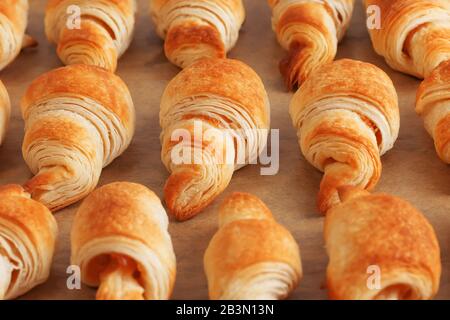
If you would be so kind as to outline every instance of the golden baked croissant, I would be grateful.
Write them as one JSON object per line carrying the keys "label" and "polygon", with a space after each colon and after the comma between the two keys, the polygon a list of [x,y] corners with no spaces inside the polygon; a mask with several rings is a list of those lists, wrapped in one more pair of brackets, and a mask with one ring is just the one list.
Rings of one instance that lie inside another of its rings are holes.
{"label": "golden baked croissant", "polygon": [[373,194],[351,187],[344,187],[339,189],[339,193],[342,203],[329,211],[325,219],[324,234],[329,260],[327,271],[327,285],[330,297],[336,299],[357,300],[382,299],[409,300],[430,299],[438,292],[441,270],[440,251],[438,242],[433,228],[422,214],[407,202],[399,198],[384,194]]}
{"label": "golden baked croissant", "polygon": [[46,281],[49,275],[53,256],[57,232],[57,224],[51,212],[43,205],[31,199],[29,194],[21,187],[17,185],[0,186],[0,299],[13,299],[27,292],[36,286]]}
{"label": "golden baked croissant", "polygon": [[448,164],[450,164],[450,60],[444,62],[429,75],[422,83],[417,93],[416,109],[417,113],[423,117],[426,129],[433,138],[435,143],[436,151],[441,159]]}
{"label": "golden baked croissant", "polygon": [[314,72],[303,84],[291,100],[290,111],[294,126],[297,130],[299,142],[302,152],[309,162],[324,173],[318,198],[319,211],[325,214],[330,207],[338,202],[336,189],[340,186],[348,185],[357,186],[370,190],[375,186],[379,179],[381,172],[380,156],[392,148],[397,138],[399,130],[399,114],[397,94],[392,82],[388,76],[380,69],[370,64],[352,60],[344,59],[323,66]]}
{"label": "golden baked croissant", "polygon": [[[162,97],[160,113],[162,152],[162,161],[171,174],[165,185],[165,201],[171,213],[179,220],[185,220],[193,217],[217,197],[228,185],[235,170],[255,160],[266,144],[270,119],[270,107],[268,97],[261,79],[251,68],[239,61],[226,59],[204,59],[185,69],[170,82]],[[175,161],[174,157],[180,150],[188,157],[187,161]],[[189,136],[179,141],[178,132]]]}
{"label": "golden baked croissant", "polygon": [[1,36],[0,47],[0,70],[2,70],[18,56],[22,48],[33,46],[37,44],[31,37],[25,34],[25,30],[27,26],[29,4],[28,6],[28,0],[0,0],[0,32]]}
{"label": "golden baked croissant", "polygon": [[80,200],[96,187],[102,169],[123,153],[130,143],[134,133],[135,113],[131,96],[125,83],[118,77],[106,70],[98,67],[85,65],[72,65],[51,71],[39,77],[31,84],[22,100],[22,114],[25,121],[25,135],[22,148],[24,159],[35,176],[24,186],[32,195],[33,199],[40,201],[52,210],[58,210]]}
{"label": "golden baked croissant", "polygon": [[275,221],[271,212],[261,200],[255,196],[245,193],[235,193],[225,199],[219,210],[219,229],[212,239],[206,251],[204,258],[204,265],[209,287],[209,294],[211,299],[237,300],[268,300],[285,298],[296,288],[302,277],[302,270],[299,247],[289,231]]}
{"label": "golden baked croissant", "polygon": [[233,48],[238,39],[240,29],[245,19],[245,11],[242,0],[151,0],[150,5],[151,15],[156,27],[157,32],[161,38],[165,39],[165,52],[167,57],[171,62],[180,67],[184,68],[202,58],[225,58],[228,51]]}
{"label": "golden baked croissant", "polygon": [[450,1],[446,0],[364,0],[367,7],[375,5],[380,9],[381,28],[373,28],[369,30],[375,51],[386,59],[387,63],[394,69],[420,78],[426,77],[442,62],[450,59]]}
{"label": "golden baked croissant", "polygon": [[0,146],[5,136],[9,121],[10,117],[10,113],[11,109],[9,96],[7,91],[3,84],[3,83],[0,79]]}
{"label": "golden baked croissant", "polygon": [[342,39],[350,22],[353,10],[355,0],[268,0],[273,12],[272,17],[272,25],[279,42],[284,49],[289,52],[287,57],[280,64],[280,69],[285,79],[286,84],[290,90],[300,85],[308,76],[313,71],[324,64],[333,61],[336,55],[338,42]]}
{"label": "golden baked croissant", "polygon": [[86,64],[102,67],[114,72],[117,66],[117,61],[127,49],[131,42],[134,29],[136,5],[135,0],[49,0],[47,5],[45,19],[45,28],[47,36],[50,42],[57,44],[57,53],[64,64]]}
{"label": "golden baked croissant", "polygon": [[124,182],[117,182],[102,187],[94,191],[84,200],[75,217],[71,235],[72,253],[71,260],[73,265],[78,265],[81,269],[82,281],[90,286],[99,287],[97,294],[97,299],[112,300],[169,299],[175,281],[176,265],[175,257],[170,236],[168,232],[168,217],[158,197],[151,191],[142,185]]}

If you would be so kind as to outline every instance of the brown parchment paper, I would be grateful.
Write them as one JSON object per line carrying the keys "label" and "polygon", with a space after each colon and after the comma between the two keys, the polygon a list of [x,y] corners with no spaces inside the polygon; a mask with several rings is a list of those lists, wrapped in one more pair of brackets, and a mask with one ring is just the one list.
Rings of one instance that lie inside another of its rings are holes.
{"label": "brown parchment paper", "polygon": [[[278,62],[284,55],[271,29],[271,13],[265,0],[246,0],[247,18],[236,46],[228,56],[242,60],[255,69],[263,79],[270,97],[272,109],[272,127],[280,130],[280,172],[275,176],[261,176],[259,166],[248,166],[236,172],[228,189],[206,210],[193,220],[183,223],[171,222],[170,229],[177,257],[177,279],[173,295],[173,299],[207,299],[207,285],[203,269],[203,254],[217,227],[217,207],[225,195],[233,191],[247,191],[259,196],[270,207],[277,219],[291,231],[300,245],[304,271],[303,281],[292,295],[291,299],[324,299],[328,296],[323,288],[327,259],[322,233],[323,218],[318,215],[315,206],[317,192],[322,175],[304,160],[298,148],[296,136],[288,114],[288,105],[292,94],[286,91],[278,71]],[[373,51],[366,29],[363,8],[358,0],[350,29],[339,49],[338,58],[346,57],[374,63],[391,75],[399,94],[401,113],[401,132],[394,149],[384,156],[382,178],[376,190],[394,194],[409,200],[426,215],[435,228],[441,245],[443,271],[438,298],[450,299],[449,262],[450,200],[450,169],[436,157],[432,140],[425,131],[421,121],[414,111],[415,93],[420,81],[392,70]],[[164,183],[168,175],[160,160],[159,125],[158,119],[159,101],[165,86],[180,71],[165,59],[161,40],[157,37],[148,15],[148,0],[139,0],[136,33],[131,47],[119,62],[118,73],[129,86],[137,109],[137,131],[131,146],[123,155],[103,171],[100,185],[115,181],[126,180],[144,184],[161,196]],[[24,183],[31,175],[22,158],[23,123],[19,110],[19,102],[30,82],[39,75],[61,65],[52,46],[46,40],[43,27],[45,0],[32,0],[28,32],[40,42],[39,48],[23,52],[18,59],[0,74],[11,96],[13,109],[11,122],[5,143],[0,148],[0,183]],[[60,230],[51,276],[48,281],[25,295],[23,299],[94,299],[95,291],[83,285],[81,290],[68,290],[66,269],[70,264],[70,230],[72,221],[79,203],[55,214]]]}

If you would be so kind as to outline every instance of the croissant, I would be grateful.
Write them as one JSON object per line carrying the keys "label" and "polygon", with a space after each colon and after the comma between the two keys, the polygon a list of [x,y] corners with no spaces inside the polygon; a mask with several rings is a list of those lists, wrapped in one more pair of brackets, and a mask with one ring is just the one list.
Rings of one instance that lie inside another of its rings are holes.
{"label": "croissant", "polygon": [[433,138],[435,142],[436,151],[441,159],[448,164],[450,164],[450,60],[444,62],[429,75],[423,82],[419,88],[417,95],[416,109],[417,113],[423,117],[425,124],[427,130]]}
{"label": "croissant", "polygon": [[9,121],[10,117],[10,113],[11,109],[10,105],[10,101],[8,93],[1,80],[0,81],[0,146],[5,136]]}
{"label": "croissant", "polygon": [[[193,217],[210,203],[228,186],[234,171],[255,160],[266,144],[270,119],[270,107],[268,97],[261,79],[251,68],[239,61],[226,59],[204,59],[185,69],[170,82],[163,95],[161,103],[160,114],[162,153],[162,161],[171,174],[164,188],[165,200],[170,212],[179,220],[186,220]],[[182,159],[175,159],[179,152],[183,155]],[[179,140],[177,135],[181,132],[184,138]]]}
{"label": "croissant", "polygon": [[25,135],[22,148],[24,159],[35,176],[25,184],[26,190],[31,193],[33,199],[40,201],[53,211],[67,206],[83,198],[96,187],[102,169],[123,153],[130,143],[134,133],[135,121],[135,112],[131,96],[125,83],[118,77],[106,70],[98,67],[85,65],[72,65],[51,71],[39,77],[31,84],[22,100],[21,107],[25,125]]}
{"label": "croissant", "polygon": [[27,18],[29,6],[28,0],[0,0],[0,32],[1,36],[0,47],[0,70],[4,69],[9,64],[16,58],[22,49],[28,47],[37,45],[36,41],[24,33],[27,26]]}
{"label": "croissant", "polygon": [[223,202],[219,210],[219,229],[212,239],[206,251],[204,258],[204,265],[208,281],[210,299],[239,300],[272,300],[286,298],[297,286],[302,276],[302,271],[299,247],[289,231],[275,221],[270,211],[262,201],[255,196],[245,193],[234,193]]}
{"label": "croissant", "polygon": [[426,77],[442,62],[450,59],[450,2],[445,0],[367,0],[365,2],[367,7],[375,5],[380,9],[381,28],[374,28],[369,30],[375,51],[386,59],[387,63],[394,69],[420,78]]}
{"label": "croissant", "polygon": [[334,60],[336,55],[338,42],[343,38],[352,16],[354,4],[354,0],[267,0],[272,9],[272,26],[280,44],[288,53],[287,57],[280,62],[280,69],[285,79],[286,84],[290,91],[305,81],[309,74],[319,67]]}
{"label": "croissant", "polygon": [[27,292],[46,281],[49,275],[57,236],[57,224],[51,212],[43,205],[31,199],[29,194],[21,187],[16,185],[0,186],[0,300],[7,299],[13,299]]}
{"label": "croissant", "polygon": [[329,208],[338,203],[337,188],[346,185],[358,186],[369,190],[373,188],[379,180],[381,172],[381,165],[380,156],[392,148],[398,136],[399,128],[399,114],[397,94],[392,82],[388,76],[380,69],[370,64],[352,60],[344,59],[322,66],[306,80],[294,96],[290,105],[290,113],[294,126],[297,130],[300,147],[305,157],[311,164],[324,173],[320,188],[318,199],[318,206],[321,213],[326,213]]}
{"label": "croissant", "polygon": [[170,236],[168,232],[168,218],[158,197],[151,191],[142,185],[124,182],[117,182],[102,187],[94,191],[84,200],[75,217],[71,235],[72,254],[71,259],[73,265],[78,265],[81,269],[82,281],[90,286],[99,287],[97,293],[97,299],[108,300],[121,300],[168,299],[171,294],[175,280],[176,266],[175,257]]}
{"label": "croissant", "polygon": [[329,257],[329,262],[327,270],[327,285],[330,297],[336,299],[356,300],[358,299],[369,300],[373,299],[378,300],[392,299],[399,300],[411,300],[430,299],[438,292],[441,270],[440,251],[438,242],[433,228],[422,214],[407,202],[399,198],[385,194],[370,194],[366,191],[356,189],[352,187],[344,187],[339,189],[339,193],[342,203],[329,211],[325,220],[324,233],[326,246]]}
{"label": "croissant", "polygon": [[46,8],[45,19],[45,30],[49,41],[57,45],[57,53],[62,62],[67,65],[76,64],[85,64],[98,66],[114,72],[117,67],[117,60],[125,53],[131,42],[135,24],[136,0],[49,0]]}
{"label": "croissant", "polygon": [[151,16],[156,26],[156,30],[159,36],[165,40],[165,53],[168,59],[174,64],[180,67],[184,68],[200,59],[207,58],[225,58],[227,52],[234,47],[238,39],[240,29],[245,19],[245,10],[241,0],[150,0],[150,6]]}

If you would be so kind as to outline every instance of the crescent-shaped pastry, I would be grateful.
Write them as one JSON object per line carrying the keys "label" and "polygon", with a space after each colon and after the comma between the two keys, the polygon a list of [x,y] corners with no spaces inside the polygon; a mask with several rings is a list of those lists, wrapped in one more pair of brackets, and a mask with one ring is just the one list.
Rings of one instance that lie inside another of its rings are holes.
{"label": "crescent-shaped pastry", "polygon": [[331,206],[339,202],[337,195],[337,188],[346,185],[358,186],[369,190],[373,188],[379,180],[381,172],[381,165],[380,156],[392,148],[397,138],[399,130],[399,114],[397,94],[392,82],[388,76],[380,69],[370,64],[352,60],[344,59],[323,66],[317,70],[304,82],[291,101],[290,112],[293,124],[296,129],[302,153],[311,164],[324,173],[318,198],[318,205],[320,212],[325,213]]}
{"label": "crescent-shaped pastry", "polygon": [[168,232],[168,217],[158,197],[151,191],[142,185],[125,182],[117,182],[102,187],[94,191],[84,200],[75,217],[71,235],[72,253],[71,260],[73,265],[78,265],[81,269],[82,281],[90,286],[99,287],[97,293],[97,299],[104,300],[117,300],[168,299],[171,294],[175,279],[176,267],[175,257],[170,236]]}
{"label": "crescent-shaped pastry", "polygon": [[48,40],[57,45],[57,54],[64,64],[85,64],[98,66],[114,72],[117,66],[117,61],[127,50],[132,40],[135,22],[136,0],[48,0],[45,17],[45,28]]}
{"label": "crescent-shaped pastry", "polygon": [[450,59],[442,64],[432,72],[430,76],[423,81],[417,93],[416,112],[424,119],[425,127],[434,140],[436,149],[439,156],[445,163],[450,164]]}
{"label": "crescent-shaped pastry", "polygon": [[327,284],[330,298],[350,300],[367,300],[376,299],[411,300],[430,299],[438,292],[441,271],[440,248],[433,228],[422,214],[407,202],[399,198],[385,194],[373,194],[351,187],[344,187],[339,189],[339,195],[342,202],[328,212],[325,220],[324,233],[329,260],[327,271]]}
{"label": "crescent-shaped pastry", "polygon": [[[162,161],[171,174],[165,185],[165,201],[171,213],[179,220],[185,220],[194,216],[215,199],[228,185],[235,170],[254,162],[266,144],[270,119],[270,107],[268,97],[261,79],[251,68],[239,61],[226,59],[204,59],[183,70],[169,83],[162,97],[160,113],[162,152]],[[178,154],[182,154],[181,159],[177,159]]]}
{"label": "crescent-shaped pastry", "polygon": [[380,19],[380,28],[371,28],[369,31],[375,51],[386,59],[387,63],[394,69],[420,78],[426,77],[442,62],[450,59],[450,0],[365,0],[366,7],[377,6],[380,14],[374,17]]}
{"label": "crescent-shaped pastry", "polygon": [[0,146],[2,142],[3,142],[9,122],[11,109],[9,96],[7,91],[1,80],[0,81]]}
{"label": "crescent-shaped pastry", "polygon": [[336,55],[338,43],[343,37],[352,17],[354,0],[267,0],[272,9],[272,25],[281,46],[288,52],[288,56],[280,62],[280,69],[285,79],[286,84],[290,90],[301,85],[308,75],[323,64],[333,61]]}
{"label": "crescent-shaped pastry", "polygon": [[275,221],[271,212],[261,200],[255,196],[245,193],[235,193],[224,200],[219,210],[219,229],[212,239],[206,251],[204,258],[204,265],[208,282],[210,298],[216,300],[267,300],[284,299],[296,288],[302,277],[302,270],[299,247],[289,231]]}
{"label": "crescent-shaped pastry", "polygon": [[228,51],[234,47],[238,39],[240,29],[245,19],[245,11],[242,0],[150,0],[151,17],[155,24],[158,35],[165,40],[165,52],[168,59],[174,64],[180,67],[184,68],[197,61],[204,58],[225,58]]}
{"label": "crescent-shaped pastry", "polygon": [[29,7],[28,0],[0,0],[0,33],[1,37],[0,44],[0,70],[4,69],[9,64],[18,56],[21,50],[26,47],[35,46],[37,43],[29,36],[24,34],[27,26],[28,18],[28,11]]}
{"label": "crescent-shaped pastry", "polygon": [[25,125],[25,135],[22,148],[24,159],[35,176],[26,183],[25,187],[32,195],[33,199],[40,201],[53,211],[67,206],[83,198],[96,187],[102,169],[123,153],[130,143],[134,133],[135,121],[135,112],[131,96],[125,83],[113,73],[99,67],[84,65],[72,65],[51,71],[39,77],[31,84],[22,100],[21,107]]}
{"label": "crescent-shaped pastry", "polygon": [[7,299],[13,299],[27,292],[46,281],[49,275],[57,236],[57,224],[51,212],[43,205],[31,199],[29,194],[21,187],[17,185],[0,186],[0,300]]}

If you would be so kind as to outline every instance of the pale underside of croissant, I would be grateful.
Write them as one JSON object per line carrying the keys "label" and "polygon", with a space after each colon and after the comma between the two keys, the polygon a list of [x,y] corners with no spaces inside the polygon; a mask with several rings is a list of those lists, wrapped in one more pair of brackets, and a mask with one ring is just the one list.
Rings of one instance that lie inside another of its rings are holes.
{"label": "pale underside of croissant", "polygon": [[117,61],[128,48],[132,40],[135,22],[136,0],[49,0],[47,5],[45,19],[45,28],[48,39],[53,43],[57,44],[57,53],[64,64],[85,64],[98,66],[114,72],[117,66]]}
{"label": "pale underside of croissant", "polygon": [[377,5],[380,10],[381,28],[374,28],[369,30],[375,51],[386,59],[387,63],[394,69],[420,78],[426,77],[442,62],[450,59],[450,2],[446,0],[366,0],[366,7]]}
{"label": "pale underside of croissant", "polygon": [[240,29],[245,19],[245,9],[241,0],[151,0],[150,5],[151,15],[156,27],[157,32],[161,38],[165,39],[165,52],[167,57],[171,62],[180,67],[184,68],[197,61],[204,58],[225,58],[228,51],[234,47],[238,39]]}
{"label": "pale underside of croissant", "polygon": [[302,270],[299,247],[289,231],[276,222],[271,212],[259,198],[250,194],[242,193],[235,193],[225,199],[219,210],[219,229],[212,239],[205,253],[204,260],[204,266],[208,281],[210,298],[215,300],[219,299],[232,300],[267,300],[284,299],[296,288],[302,277]]}
{"label": "pale underside of croissant", "polygon": [[0,47],[0,70],[4,69],[9,64],[14,60],[23,48],[33,46],[37,44],[32,38],[25,34],[25,30],[27,26],[28,7],[28,0],[2,0],[0,3],[0,32],[1,36]]}
{"label": "pale underside of croissant", "polygon": [[435,69],[422,83],[417,93],[416,112],[424,119],[425,127],[434,140],[436,150],[439,156],[445,163],[450,164],[450,59]]}
{"label": "pale underside of croissant", "polygon": [[11,109],[9,96],[7,91],[2,82],[1,80],[0,82],[0,146],[2,142],[3,142],[9,122]]}
{"label": "pale underside of croissant", "polygon": [[399,130],[399,114],[397,94],[392,82],[388,76],[380,69],[370,64],[357,61],[344,59],[322,66],[307,79],[294,96],[291,102],[290,111],[294,126],[297,130],[299,142],[302,152],[309,162],[324,173],[320,188],[318,199],[319,212],[326,213],[329,208],[338,203],[337,188],[346,185],[358,186],[369,190],[373,188],[379,180],[381,172],[381,165],[380,156],[392,148],[397,138]]}
{"label": "pale underside of croissant", "polygon": [[361,299],[366,300],[378,299],[383,300],[421,300],[430,299],[438,292],[441,271],[440,248],[433,228],[422,214],[407,202],[399,198],[385,194],[369,194],[369,192],[351,187],[344,187],[339,189],[339,195],[342,202],[328,212],[325,221],[324,234],[329,260],[327,271],[327,285],[330,297],[334,299],[357,300]]}
{"label": "pale underside of croissant", "polygon": [[97,299],[104,300],[142,300],[169,299],[175,282],[176,264],[175,257],[170,236],[168,232],[168,217],[159,199],[152,191],[141,185],[124,182],[119,182],[104,186],[96,190],[85,199],[79,209],[75,218],[71,236],[72,252],[72,265],[78,265],[81,269],[83,282],[90,286],[99,287],[97,293]]}
{"label": "pale underside of croissant", "polygon": [[34,199],[40,201],[52,210],[61,209],[81,199],[96,187],[102,169],[123,153],[130,143],[134,133],[135,113],[133,103],[127,87],[120,78],[102,68],[85,65],[72,65],[51,71],[39,77],[31,84],[22,100],[22,112],[25,123],[25,135],[22,148],[24,159],[35,176],[26,183],[25,187],[31,194]]}
{"label": "pale underside of croissant", "polygon": [[[204,208],[227,187],[235,170],[255,160],[266,144],[270,118],[270,110],[269,101],[262,81],[254,71],[242,62],[226,59],[204,59],[185,69],[169,83],[162,97],[160,115],[162,151],[162,161],[171,174],[165,185],[165,201],[170,211],[179,221],[191,218]],[[176,160],[176,154],[185,153],[182,161]],[[185,136],[182,140],[176,135],[180,132]]]}
{"label": "pale underside of croissant", "polygon": [[0,299],[13,299],[27,292],[36,286],[46,281],[49,275],[54,251],[57,232],[57,224],[51,212],[43,205],[31,199],[29,194],[21,187],[16,185],[0,186]]}
{"label": "pale underside of croissant", "polygon": [[272,8],[272,22],[273,28],[282,47],[288,52],[288,56],[280,62],[280,69],[285,79],[286,84],[290,90],[300,85],[309,75],[312,72],[323,64],[333,61],[336,55],[338,42],[342,39],[350,22],[353,11],[354,4],[354,0],[269,0],[269,3]]}

